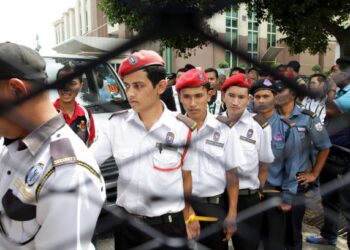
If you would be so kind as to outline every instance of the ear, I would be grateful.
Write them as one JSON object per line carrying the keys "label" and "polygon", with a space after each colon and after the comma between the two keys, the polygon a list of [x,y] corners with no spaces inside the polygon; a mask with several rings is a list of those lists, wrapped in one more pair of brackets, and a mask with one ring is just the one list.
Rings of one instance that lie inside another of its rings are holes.
{"label": "ear", "polygon": [[214,94],[214,90],[210,89],[209,91],[208,89],[208,93],[207,102],[210,102],[211,99]]}
{"label": "ear", "polygon": [[167,85],[167,81],[165,79],[160,81],[159,82],[157,85],[158,90],[158,94],[161,95],[166,89]]}
{"label": "ear", "polygon": [[27,85],[23,80],[16,78],[10,78],[8,84],[9,90],[11,94],[13,97],[18,98],[26,95],[29,93],[29,89]]}

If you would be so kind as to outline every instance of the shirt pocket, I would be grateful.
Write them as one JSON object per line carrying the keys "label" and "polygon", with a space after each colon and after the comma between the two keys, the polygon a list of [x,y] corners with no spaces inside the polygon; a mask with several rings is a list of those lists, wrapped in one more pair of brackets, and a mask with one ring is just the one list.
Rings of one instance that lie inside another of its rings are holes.
{"label": "shirt pocket", "polygon": [[[225,162],[224,161],[224,147],[214,146],[215,145],[206,144],[204,147],[205,153],[204,151],[206,162],[206,168],[211,171],[217,171],[218,169],[218,167],[222,169],[226,168],[224,166]],[[199,166],[201,168],[205,166]]]}
{"label": "shirt pocket", "polygon": [[119,173],[118,181],[126,181],[130,180],[132,173],[132,165],[134,165],[136,159],[133,158],[134,154],[132,148],[122,148],[116,151],[115,160],[118,167]]}
{"label": "shirt pocket", "polygon": [[172,171],[178,169],[182,166],[181,154],[176,150],[178,149],[162,149],[161,152],[157,149],[153,154],[153,168],[156,170],[166,172]]}
{"label": "shirt pocket", "polygon": [[272,146],[272,150],[275,157],[275,159],[279,159],[282,158],[283,154],[284,147],[285,143],[284,142],[280,142],[272,141],[271,146]]}

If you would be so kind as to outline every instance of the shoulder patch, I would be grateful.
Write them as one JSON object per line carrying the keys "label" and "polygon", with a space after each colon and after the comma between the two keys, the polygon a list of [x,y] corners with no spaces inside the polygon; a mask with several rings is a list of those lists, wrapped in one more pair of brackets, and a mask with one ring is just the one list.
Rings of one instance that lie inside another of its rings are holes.
{"label": "shoulder patch", "polygon": [[307,115],[308,115],[312,118],[315,118],[316,116],[317,115],[313,112],[309,110],[304,109],[300,112]]}
{"label": "shoulder patch", "polygon": [[281,117],[281,120],[285,123],[290,127],[292,127],[296,126],[296,122],[293,121],[287,118]]}
{"label": "shoulder patch", "polygon": [[220,115],[216,117],[217,120],[225,124],[229,127],[231,128],[235,125],[237,121],[230,120],[227,116]]}
{"label": "shoulder patch", "polygon": [[255,115],[254,114],[253,118],[263,129],[269,125],[268,121],[263,116],[259,114]]}
{"label": "shoulder patch", "polygon": [[111,115],[108,119],[109,120],[110,120],[115,116],[116,116],[127,113],[128,112],[127,108],[126,110],[121,110],[116,112],[112,114]]}
{"label": "shoulder patch", "polygon": [[58,140],[57,140],[50,143],[50,150],[52,163],[53,167],[58,167],[62,165],[77,163],[77,159],[74,150],[70,141],[68,138],[63,138]]}
{"label": "shoulder patch", "polygon": [[188,117],[182,114],[178,114],[176,117],[179,121],[183,122],[185,125],[191,129],[191,131],[194,131],[197,125],[195,121],[194,121]]}

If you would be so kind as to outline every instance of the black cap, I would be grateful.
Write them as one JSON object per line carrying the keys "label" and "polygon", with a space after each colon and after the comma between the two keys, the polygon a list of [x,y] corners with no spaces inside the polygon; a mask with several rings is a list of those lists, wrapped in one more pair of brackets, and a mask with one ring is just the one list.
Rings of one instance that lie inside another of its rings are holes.
{"label": "black cap", "polygon": [[255,81],[252,86],[250,90],[250,94],[254,95],[257,91],[262,90],[269,90],[275,93],[278,93],[278,89],[276,84],[275,81],[267,79],[261,79],[256,81]]}
{"label": "black cap", "polygon": [[43,58],[35,51],[27,47],[13,43],[9,42],[0,43],[0,69],[1,67],[0,75],[0,79],[17,78],[21,79],[37,81],[46,82],[47,76],[45,69],[46,64]]}
{"label": "black cap", "polygon": [[300,68],[300,63],[297,61],[293,60],[289,62],[286,66],[286,67],[290,67],[294,69],[294,71],[298,72]]}

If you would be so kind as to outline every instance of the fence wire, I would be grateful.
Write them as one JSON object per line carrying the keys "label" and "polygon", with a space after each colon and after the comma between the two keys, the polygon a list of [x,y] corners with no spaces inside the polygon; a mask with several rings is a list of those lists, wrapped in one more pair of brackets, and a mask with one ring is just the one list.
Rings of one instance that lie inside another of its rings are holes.
{"label": "fence wire", "polygon": [[[234,1],[223,0],[215,1],[199,12],[197,8],[186,8],[181,4],[174,2],[173,4],[169,3],[166,7],[151,6],[145,9],[141,12],[152,17],[155,22],[146,29],[140,32],[128,41],[89,63],[83,65],[79,67],[72,73],[63,78],[54,81],[46,85],[42,84],[32,92],[22,98],[10,103],[0,102],[0,114],[7,116],[11,113],[11,118],[24,128],[27,124],[24,118],[12,113],[14,107],[27,101],[39,94],[50,89],[55,89],[78,76],[82,75],[86,71],[94,68],[100,64],[105,62],[126,51],[134,48],[149,40],[154,40],[164,37],[173,37],[182,34],[199,36],[210,42],[219,46],[224,49],[229,51],[245,61],[262,70],[277,79],[286,83],[297,92],[307,95],[310,94],[303,89],[300,89],[297,82],[279,75],[275,69],[267,65],[262,64],[256,60],[251,58],[249,54],[236,48],[214,36],[203,31],[201,24],[216,13],[230,7]],[[113,231],[117,227],[126,223],[153,239],[133,249],[153,249],[160,246],[165,246],[171,248],[177,248],[185,246],[189,246],[194,242],[190,242],[185,239],[169,237],[158,231],[134,217],[128,214],[111,202],[106,202],[103,209],[111,219],[102,225],[101,230],[102,233]],[[280,198],[272,198],[238,213],[235,223],[238,223],[277,206],[282,202]],[[332,181],[322,186],[321,193],[322,196],[336,192],[350,184],[350,174],[346,174],[343,178]],[[342,128],[349,127],[350,121],[350,116],[346,114],[330,123],[328,131],[330,135],[337,132]],[[218,222],[201,230],[200,239],[222,230],[224,222]],[[79,187],[67,190],[49,190],[40,198],[44,199],[48,196],[55,195],[72,195]],[[69,248],[75,239],[62,239],[61,244],[57,245],[54,249],[62,249]],[[140,1],[134,0],[123,1],[128,5],[135,8],[139,8]],[[12,244],[7,238],[0,234],[0,241],[3,246],[7,246]],[[198,197],[185,197],[185,200],[192,204],[199,203]],[[4,60],[0,58],[0,63],[6,63],[20,70],[24,70],[20,66]],[[150,154],[154,149],[145,149],[139,157]],[[164,197],[149,197],[149,202],[155,202],[160,199],[165,199]],[[132,159],[125,164],[132,164],[138,159]],[[184,197],[167,197],[166,199],[181,199]],[[226,165],[225,161],[218,164]],[[223,210],[217,213],[226,213]],[[196,138],[193,140],[199,140],[202,138]],[[204,153],[202,152],[195,152],[198,154]],[[180,145],[181,148],[187,145]],[[304,199],[300,203],[304,204]],[[27,129],[30,131],[30,125]],[[133,190],[137,187],[131,187]]]}

